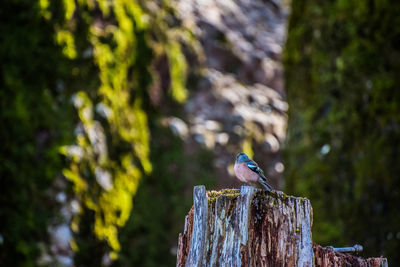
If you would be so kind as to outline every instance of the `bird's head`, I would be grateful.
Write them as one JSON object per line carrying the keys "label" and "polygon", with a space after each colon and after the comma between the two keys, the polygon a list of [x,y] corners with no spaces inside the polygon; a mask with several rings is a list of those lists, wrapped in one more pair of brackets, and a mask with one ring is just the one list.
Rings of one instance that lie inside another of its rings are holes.
{"label": "bird's head", "polygon": [[242,153],[237,154],[236,158],[236,162],[239,163],[241,163],[249,160],[249,158],[245,153],[241,152]]}

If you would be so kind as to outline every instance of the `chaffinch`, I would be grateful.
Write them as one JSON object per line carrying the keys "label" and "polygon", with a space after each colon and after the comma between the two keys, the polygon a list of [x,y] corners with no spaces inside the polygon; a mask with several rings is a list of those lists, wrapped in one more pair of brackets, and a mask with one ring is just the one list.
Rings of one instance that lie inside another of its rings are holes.
{"label": "chaffinch", "polygon": [[246,154],[242,152],[236,156],[236,161],[234,166],[234,170],[236,175],[239,180],[243,182],[251,185],[255,187],[260,187],[260,185],[269,191],[273,189],[268,185],[267,180],[265,176],[263,171],[259,168],[257,163],[249,158]]}

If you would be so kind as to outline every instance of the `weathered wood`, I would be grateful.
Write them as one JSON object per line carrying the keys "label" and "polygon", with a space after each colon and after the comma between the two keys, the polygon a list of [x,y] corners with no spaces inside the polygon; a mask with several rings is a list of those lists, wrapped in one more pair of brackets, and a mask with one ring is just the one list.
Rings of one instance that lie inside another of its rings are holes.
{"label": "weathered wood", "polygon": [[186,266],[345,266],[351,262],[360,262],[360,266],[387,266],[387,259],[377,258],[364,260],[350,255],[335,252],[331,249],[321,247],[313,243],[311,238],[312,210],[309,199],[287,196],[283,193],[278,191],[269,192],[244,185],[241,189],[228,189],[220,191],[206,191],[204,186],[195,186],[194,191],[194,206],[186,217],[184,232],[179,235],[179,240],[177,260],[177,266],[181,267]]}
{"label": "weathered wood", "polygon": [[204,186],[196,186],[194,189],[194,217],[192,235],[192,240],[191,245],[188,256],[186,262],[186,266],[202,266],[204,258],[204,250],[206,238],[207,230],[207,225],[208,201],[205,188]]}
{"label": "weathered wood", "polygon": [[330,248],[326,247],[322,247],[319,245],[314,243],[313,248],[315,256],[315,266],[321,267],[340,266],[365,267],[387,267],[388,265],[387,259],[382,257],[378,258],[368,258],[366,259],[348,254],[337,252]]}
{"label": "weathered wood", "polygon": [[185,219],[185,223],[184,232],[180,234],[179,235],[178,247],[177,252],[177,266],[185,266],[187,256],[189,252],[191,245],[191,241],[193,229],[194,207],[192,207]]}
{"label": "weathered wood", "polygon": [[[207,198],[204,187],[194,187],[194,215],[189,214],[186,220],[185,232],[179,238],[178,260],[177,266],[270,266],[276,264],[292,266],[312,266],[313,260],[313,254],[310,230],[312,218],[311,205],[307,199],[288,197],[280,192],[268,192],[246,186],[242,186],[241,190],[224,190],[220,192],[208,192]],[[183,244],[190,246],[189,253]],[[188,231],[193,223],[193,232]]]}

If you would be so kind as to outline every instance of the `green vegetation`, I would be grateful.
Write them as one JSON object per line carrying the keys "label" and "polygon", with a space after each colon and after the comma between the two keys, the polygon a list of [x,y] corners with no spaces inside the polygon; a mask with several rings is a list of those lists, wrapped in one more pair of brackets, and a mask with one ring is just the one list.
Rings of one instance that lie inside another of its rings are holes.
{"label": "green vegetation", "polygon": [[[98,84],[92,88],[85,84],[73,97],[73,102],[78,112],[81,125],[76,134],[76,144],[63,147],[61,151],[70,161],[69,166],[63,170],[63,174],[74,184],[74,191],[81,205],[94,212],[94,233],[101,240],[105,240],[114,252],[119,252],[118,228],[124,225],[130,214],[132,207],[132,198],[136,191],[143,172],[149,173],[152,168],[149,159],[149,133],[147,123],[147,117],[142,104],[145,97],[145,89],[149,82],[149,74],[147,68],[151,64],[150,57],[144,34],[146,30],[145,14],[135,1],[121,1],[111,4],[106,1],[99,1],[98,6],[89,1],[81,1],[77,7],[74,0],[64,1],[66,22],[57,26],[57,40],[63,47],[65,56],[74,59],[79,55],[90,53],[97,70]],[[75,37],[81,28],[87,29],[85,47],[82,53],[75,47]],[[72,223],[72,230],[79,233],[79,220],[81,216],[77,216]],[[113,252],[110,256],[113,260],[118,256]],[[84,25],[78,27],[79,22]]]}
{"label": "green vegetation", "polygon": [[399,162],[400,140],[400,92],[397,88],[400,84],[400,28],[400,3],[381,1],[313,1],[293,0],[288,37],[284,59],[288,101],[290,108],[289,114],[288,137],[285,154],[286,164],[286,189],[288,193],[305,196],[311,199],[314,212],[313,239],[323,245],[343,246],[358,243],[364,245],[365,255],[372,256],[382,255],[389,257],[389,265],[400,265],[400,241],[398,204],[400,200],[400,166]]}
{"label": "green vegetation", "polygon": [[2,19],[0,32],[3,37],[0,47],[0,59],[2,63],[0,83],[0,91],[1,111],[0,116],[1,126],[0,137],[2,141],[0,157],[0,200],[1,204],[0,215],[0,233],[4,240],[0,247],[0,262],[5,266],[36,266],[35,259],[41,254],[37,245],[47,243],[47,226],[51,218],[54,218],[55,206],[54,200],[50,199],[49,190],[53,180],[60,172],[63,165],[58,149],[61,145],[71,142],[73,137],[73,112],[68,100],[71,94],[70,88],[65,88],[61,82],[74,79],[70,62],[63,54],[60,47],[54,43],[54,22],[43,18],[39,4],[31,1],[7,1],[2,7],[0,13]]}
{"label": "green vegetation", "polygon": [[[0,33],[3,38],[0,47],[1,72],[0,85],[1,121],[0,186],[0,261],[3,266],[37,266],[37,260],[50,244],[48,226],[62,221],[59,204],[54,198],[60,186],[57,182],[66,178],[68,183],[62,190],[80,203],[80,210],[71,223],[76,266],[100,266],[105,254],[114,259],[113,266],[172,266],[175,262],[174,252],[178,232],[183,229],[183,218],[191,206],[192,186],[196,184],[211,186],[213,177],[212,152],[196,148],[188,149],[162,122],[165,116],[183,116],[182,105],[188,97],[188,82],[196,80],[196,70],[185,59],[201,62],[198,43],[190,32],[181,28],[171,3],[136,0],[97,1],[81,0],[6,0],[0,11]],[[400,142],[400,91],[395,89],[400,83],[400,4],[381,1],[311,1],[294,0],[285,55],[287,92],[290,108],[288,143],[285,151],[287,192],[311,198],[314,211],[314,240],[323,244],[339,246],[360,243],[364,246],[366,255],[387,255],[391,265],[399,264],[400,216],[397,206],[400,200],[399,158]],[[251,142],[246,139],[244,150],[251,154]],[[236,197],[237,191],[224,191],[230,197]],[[210,191],[209,196],[211,201],[219,195]]]}
{"label": "green vegetation", "polygon": [[[154,165],[154,169],[151,175],[142,179],[139,189],[134,199],[134,206],[129,220],[120,233],[120,239],[123,244],[119,259],[113,266],[138,266],[159,267],[176,265],[176,256],[174,252],[177,248],[178,235],[184,228],[184,219],[193,204],[192,193],[194,185],[202,184],[212,188],[214,171],[211,167],[213,158],[212,152],[201,150],[193,155],[185,156],[183,152],[183,141],[172,134],[171,130],[152,125],[152,133],[156,132],[158,137],[152,141],[150,158]],[[188,177],[194,179],[188,182]]]}
{"label": "green vegetation", "polygon": [[210,202],[215,202],[216,199],[222,195],[223,195],[229,198],[235,198],[240,195],[240,189],[223,189],[219,191],[213,191],[215,190],[209,191],[207,191],[207,195],[209,203]]}
{"label": "green vegetation", "polygon": [[[103,256],[108,253],[111,259],[119,259],[113,264],[124,266],[130,265],[155,266],[164,259],[168,266],[176,259],[170,251],[176,243],[176,235],[183,225],[173,225],[177,217],[183,218],[191,202],[191,192],[181,193],[195,182],[208,183],[213,171],[210,167],[212,158],[210,152],[204,151],[192,155],[195,165],[186,166],[182,142],[160,123],[161,115],[178,114],[188,94],[186,87],[186,60],[181,50],[194,51],[196,43],[191,34],[180,28],[172,7],[167,1],[158,6],[145,1],[72,1],[24,1],[10,0],[3,4],[0,13],[2,20],[0,29],[3,39],[0,49],[2,72],[0,83],[1,119],[2,125],[1,138],[3,142],[1,154],[0,181],[1,216],[0,234],[4,241],[0,246],[0,262],[6,266],[36,266],[38,258],[49,243],[48,228],[49,224],[59,221],[59,207],[54,198],[54,181],[64,175],[69,181],[68,198],[79,200],[80,211],[70,224],[75,236],[71,244],[75,252],[75,266],[100,266]],[[163,95],[163,111],[152,102],[151,89]],[[163,70],[168,78],[162,78],[158,66],[164,59],[165,65]],[[185,179],[189,174],[192,178],[191,183]]]}

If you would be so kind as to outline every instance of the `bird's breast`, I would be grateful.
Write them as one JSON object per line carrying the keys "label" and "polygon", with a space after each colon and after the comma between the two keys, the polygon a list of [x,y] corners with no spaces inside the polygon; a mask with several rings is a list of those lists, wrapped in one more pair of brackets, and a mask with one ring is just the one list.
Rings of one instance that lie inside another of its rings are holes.
{"label": "bird's breast", "polygon": [[245,162],[241,163],[236,163],[234,167],[234,170],[236,175],[239,180],[246,183],[253,182],[257,182],[259,175],[248,168]]}

